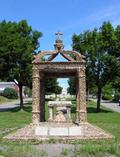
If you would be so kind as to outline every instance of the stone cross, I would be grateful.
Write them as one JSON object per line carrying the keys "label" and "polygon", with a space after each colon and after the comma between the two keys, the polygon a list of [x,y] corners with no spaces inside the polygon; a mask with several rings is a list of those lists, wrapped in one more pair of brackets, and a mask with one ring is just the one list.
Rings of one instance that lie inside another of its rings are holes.
{"label": "stone cross", "polygon": [[64,34],[58,31],[58,32],[54,34],[57,36],[57,39],[60,39],[60,36]]}

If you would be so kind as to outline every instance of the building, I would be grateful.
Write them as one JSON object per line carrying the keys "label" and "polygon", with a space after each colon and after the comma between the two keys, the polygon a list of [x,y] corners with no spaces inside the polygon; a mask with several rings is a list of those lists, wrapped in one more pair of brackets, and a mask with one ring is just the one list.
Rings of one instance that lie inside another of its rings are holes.
{"label": "building", "polygon": [[18,94],[19,91],[18,86],[13,82],[0,82],[0,92],[3,92],[5,88],[12,88],[16,90]]}

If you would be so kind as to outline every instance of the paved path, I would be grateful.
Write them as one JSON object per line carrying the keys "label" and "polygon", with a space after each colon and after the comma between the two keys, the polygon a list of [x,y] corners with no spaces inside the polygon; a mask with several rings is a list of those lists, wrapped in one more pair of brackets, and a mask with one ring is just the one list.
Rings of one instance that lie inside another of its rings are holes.
{"label": "paved path", "polygon": [[[0,112],[9,110],[10,109],[14,108],[19,106],[20,102],[19,98],[18,100],[17,100],[10,102],[0,104]],[[24,103],[26,103],[32,100],[31,98],[26,98],[22,101],[24,101]]]}
{"label": "paved path", "polygon": [[110,109],[116,112],[120,112],[120,108],[119,103],[111,102],[107,100],[102,100],[101,103],[101,105]]}

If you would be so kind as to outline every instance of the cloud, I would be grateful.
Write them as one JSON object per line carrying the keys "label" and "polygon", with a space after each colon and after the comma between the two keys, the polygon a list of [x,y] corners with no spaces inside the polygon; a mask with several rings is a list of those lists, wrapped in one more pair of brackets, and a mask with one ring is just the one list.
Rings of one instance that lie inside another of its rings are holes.
{"label": "cloud", "polygon": [[94,10],[96,11],[94,12],[89,16],[87,20],[91,21],[92,22],[96,21],[111,20],[118,18],[119,15],[120,17],[120,5],[114,5],[110,6],[107,7],[105,5],[105,8],[104,8],[99,11]]}
{"label": "cloud", "polygon": [[71,21],[68,22],[64,25],[60,27],[59,27],[61,31],[65,32],[66,31],[75,29],[79,27],[79,31],[80,29],[84,29],[82,28],[86,26],[84,25],[88,25],[88,22],[91,26],[92,23],[99,22],[108,21],[108,20],[112,22],[114,23],[112,24],[119,24],[120,22],[120,4],[111,4],[113,5],[105,6],[102,8],[97,8],[91,12],[92,13],[88,15],[90,16],[84,17],[80,17],[76,20],[71,22]]}

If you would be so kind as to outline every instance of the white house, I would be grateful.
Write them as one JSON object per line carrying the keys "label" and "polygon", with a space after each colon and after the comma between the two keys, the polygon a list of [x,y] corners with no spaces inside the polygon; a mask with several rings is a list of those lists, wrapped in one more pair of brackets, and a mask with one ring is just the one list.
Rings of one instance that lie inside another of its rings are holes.
{"label": "white house", "polygon": [[12,88],[16,90],[18,94],[19,91],[18,86],[13,82],[0,82],[0,92],[1,92],[6,88]]}

